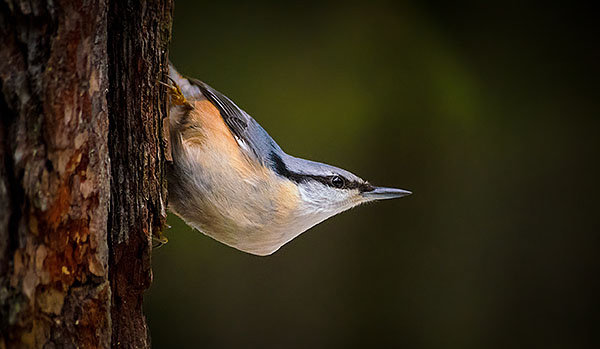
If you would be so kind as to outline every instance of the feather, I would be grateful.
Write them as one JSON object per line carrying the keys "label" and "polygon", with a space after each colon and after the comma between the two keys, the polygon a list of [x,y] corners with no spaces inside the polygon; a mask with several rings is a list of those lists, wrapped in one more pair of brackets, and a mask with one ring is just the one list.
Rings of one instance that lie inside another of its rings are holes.
{"label": "feather", "polygon": [[180,87],[182,92],[187,99],[191,101],[206,98],[219,110],[221,116],[241,148],[250,156],[254,157],[258,161],[265,166],[272,167],[271,157],[271,153],[284,154],[279,146],[270,136],[254,119],[227,97],[207,84],[199,80],[184,77],[176,71],[172,64],[169,65],[169,75]]}

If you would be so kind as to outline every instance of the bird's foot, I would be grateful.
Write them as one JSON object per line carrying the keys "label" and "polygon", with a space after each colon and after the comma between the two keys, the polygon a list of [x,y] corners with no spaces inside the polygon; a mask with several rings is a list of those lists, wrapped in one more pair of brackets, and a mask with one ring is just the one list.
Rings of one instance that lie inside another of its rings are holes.
{"label": "bird's foot", "polygon": [[164,235],[162,231],[157,232],[159,233],[153,234],[152,239],[152,245],[153,249],[156,248],[158,248],[164,245],[168,242],[168,238]]}
{"label": "bird's foot", "polygon": [[171,78],[169,76],[170,83],[165,83],[161,81],[158,82],[167,88],[167,92],[169,95],[171,99],[171,103],[174,105],[178,106],[183,105],[189,105],[189,103],[183,94],[180,88],[176,82]]}

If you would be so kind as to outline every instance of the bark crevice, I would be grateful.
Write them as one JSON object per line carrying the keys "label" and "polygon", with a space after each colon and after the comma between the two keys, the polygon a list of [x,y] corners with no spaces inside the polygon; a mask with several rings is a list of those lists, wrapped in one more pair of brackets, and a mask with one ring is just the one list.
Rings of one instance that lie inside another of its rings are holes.
{"label": "bark crevice", "polygon": [[133,1],[99,0],[14,1],[0,0],[0,348],[83,347],[148,347],[147,330],[142,309],[142,297],[151,280],[151,236],[160,230],[165,220],[166,190],[161,120],[166,116],[166,96],[157,83],[166,73],[167,48],[170,37],[172,1],[166,0],[142,4]]}

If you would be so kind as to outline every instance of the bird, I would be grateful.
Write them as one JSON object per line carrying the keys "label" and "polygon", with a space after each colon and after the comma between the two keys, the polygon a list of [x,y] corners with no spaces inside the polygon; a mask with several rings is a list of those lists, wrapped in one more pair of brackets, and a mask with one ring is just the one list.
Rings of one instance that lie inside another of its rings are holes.
{"label": "bird", "polygon": [[182,75],[169,63],[169,82],[164,84],[170,97],[168,119],[168,140],[170,144],[172,161],[167,165],[167,175],[169,210],[181,218],[190,226],[220,242],[244,252],[259,256],[269,256],[303,232],[331,217],[363,203],[386,199],[400,198],[412,194],[408,190],[375,186],[346,170],[330,165],[288,155],[256,121],[230,99],[204,82]]}

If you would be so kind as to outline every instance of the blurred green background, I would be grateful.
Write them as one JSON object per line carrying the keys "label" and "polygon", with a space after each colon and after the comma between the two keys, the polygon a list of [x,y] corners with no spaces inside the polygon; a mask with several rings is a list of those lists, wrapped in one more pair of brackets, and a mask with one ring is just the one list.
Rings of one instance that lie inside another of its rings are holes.
{"label": "blurred green background", "polygon": [[411,197],[368,205],[334,217],[301,235],[271,257],[253,257],[218,243],[187,227],[176,216],[170,216],[169,244],[153,252],[154,282],[144,302],[154,348],[334,348],[367,347],[449,348],[591,348],[600,345],[599,258],[600,100],[598,92],[600,65],[596,11],[566,4],[559,5],[515,2],[345,2],[340,4],[317,2],[203,2],[176,0],[171,59],[182,73],[202,79],[234,100],[263,126],[288,153],[344,167],[373,183],[413,190]]}

